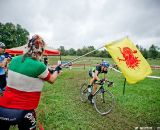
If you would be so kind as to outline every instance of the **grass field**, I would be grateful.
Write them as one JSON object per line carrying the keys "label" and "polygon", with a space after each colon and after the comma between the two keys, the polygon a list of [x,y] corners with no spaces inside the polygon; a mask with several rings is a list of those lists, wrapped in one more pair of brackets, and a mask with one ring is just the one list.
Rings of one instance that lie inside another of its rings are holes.
{"label": "grass field", "polygon": [[[109,89],[115,97],[116,105],[113,111],[109,114],[105,116],[102,116],[97,113],[91,104],[87,103],[81,103],[79,93],[81,84],[85,81],[89,79],[88,74],[88,66],[83,70],[83,66],[78,68],[74,68],[71,70],[67,69],[63,69],[62,74],[58,77],[57,81],[52,85],[46,82],[43,90],[40,103],[37,112],[38,119],[43,125],[46,130],[133,130],[137,127],[144,127],[148,126],[155,127],[160,127],[160,81],[159,79],[151,79],[147,78],[139,83],[132,85],[127,84],[126,87],[125,95],[123,95],[123,87],[124,77],[120,74],[112,70],[109,71],[108,76],[110,80],[114,81],[115,87]],[[88,63],[94,65],[100,62],[102,58],[95,58],[85,57],[78,63]],[[52,57],[49,62],[52,64],[56,63],[59,57]],[[153,70],[153,75],[160,76],[160,70]],[[154,64],[160,65],[160,61],[150,60],[149,63]],[[69,60],[76,57],[69,57],[61,57],[65,60]],[[104,59],[108,60],[112,63],[114,62],[110,59]]]}

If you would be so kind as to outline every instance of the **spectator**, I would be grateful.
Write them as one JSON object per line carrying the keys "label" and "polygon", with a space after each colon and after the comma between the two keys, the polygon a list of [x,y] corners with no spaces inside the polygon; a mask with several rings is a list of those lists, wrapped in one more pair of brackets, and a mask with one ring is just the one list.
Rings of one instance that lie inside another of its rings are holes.
{"label": "spectator", "polygon": [[62,64],[61,60],[58,60],[57,65],[61,65]]}
{"label": "spectator", "polygon": [[8,73],[8,77],[7,86],[3,96],[0,99],[0,129],[3,130],[9,130],[10,125],[18,125],[19,130],[36,130],[36,119],[35,110],[37,107],[39,103],[41,92],[44,84],[44,80],[50,83],[54,83],[56,80],[58,76],[61,69],[59,65],[55,68],[55,72],[51,75],[47,68],[45,64],[39,61],[42,55],[45,48],[45,43],[40,36],[36,35],[34,36],[33,36],[31,40],[29,40],[27,53],[22,56],[20,56],[14,57],[10,63]]}
{"label": "spectator", "polygon": [[5,44],[1,42],[0,42],[0,96],[4,95],[3,94],[4,89],[5,91],[6,83],[6,73],[5,75],[6,71],[5,73],[5,67],[7,63],[7,56],[6,58],[4,54]]}
{"label": "spectator", "polygon": [[70,70],[72,69],[72,63],[71,61],[68,65]]}

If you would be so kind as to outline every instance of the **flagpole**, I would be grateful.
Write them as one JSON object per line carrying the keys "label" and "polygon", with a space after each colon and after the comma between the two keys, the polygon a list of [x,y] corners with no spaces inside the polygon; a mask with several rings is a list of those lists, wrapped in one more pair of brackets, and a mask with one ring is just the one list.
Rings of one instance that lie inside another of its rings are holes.
{"label": "flagpole", "polygon": [[70,64],[78,60],[83,57],[92,53],[104,47],[104,45],[100,47],[89,52],[85,54],[74,59],[62,65],[62,67],[66,65]]}
{"label": "flagpole", "polygon": [[125,90],[126,82],[126,77],[124,81],[123,92],[123,96],[125,94]]}
{"label": "flagpole", "polygon": [[[70,64],[79,59],[91,53],[95,52],[95,51],[100,49],[104,47],[105,47],[106,44],[98,48],[87,53],[72,60],[60,66],[62,66],[62,67],[66,65]],[[120,38],[122,39],[116,40],[119,41],[123,39],[125,38]],[[124,36],[127,37],[128,39],[128,36]],[[106,50],[107,52],[107,49]]]}

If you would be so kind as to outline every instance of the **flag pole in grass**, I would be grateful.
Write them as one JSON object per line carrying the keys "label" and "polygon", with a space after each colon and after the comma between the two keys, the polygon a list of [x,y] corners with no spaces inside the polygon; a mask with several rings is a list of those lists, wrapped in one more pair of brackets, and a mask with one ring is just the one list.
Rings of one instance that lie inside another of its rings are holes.
{"label": "flag pole in grass", "polygon": [[125,90],[126,82],[126,77],[124,81],[123,92],[123,96],[125,94]]}

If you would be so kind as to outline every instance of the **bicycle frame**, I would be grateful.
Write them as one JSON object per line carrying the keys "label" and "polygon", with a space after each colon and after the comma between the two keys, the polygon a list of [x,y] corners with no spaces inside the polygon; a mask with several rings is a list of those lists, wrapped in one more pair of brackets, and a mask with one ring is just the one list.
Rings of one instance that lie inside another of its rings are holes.
{"label": "bicycle frame", "polygon": [[[100,86],[93,95],[94,97],[102,88],[104,91],[104,84],[96,83],[92,84],[95,85],[100,85]],[[104,93],[103,91],[102,93]]]}
{"label": "bicycle frame", "polygon": [[[101,83],[99,81],[97,84],[97,82],[92,85],[98,85],[96,89],[96,91],[93,95],[92,103],[94,104],[94,109],[95,107],[96,111],[102,115],[105,115],[111,112],[114,107],[115,103],[113,94],[106,88],[105,89],[105,85],[103,84],[107,83],[111,83],[108,81],[105,82],[105,81]],[[88,93],[88,89],[87,85],[88,86],[86,82],[83,84],[82,85],[80,91],[80,93],[81,101],[84,102],[88,101],[88,97],[90,93],[89,91]]]}

